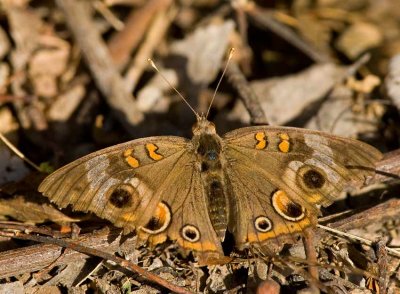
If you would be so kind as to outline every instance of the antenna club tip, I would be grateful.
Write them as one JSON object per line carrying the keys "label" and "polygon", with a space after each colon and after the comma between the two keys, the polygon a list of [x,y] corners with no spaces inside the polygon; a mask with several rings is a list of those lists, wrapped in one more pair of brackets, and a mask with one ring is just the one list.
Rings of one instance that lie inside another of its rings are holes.
{"label": "antenna club tip", "polygon": [[152,59],[150,58],[147,59],[147,60],[153,68],[154,66],[155,68],[155,65]]}

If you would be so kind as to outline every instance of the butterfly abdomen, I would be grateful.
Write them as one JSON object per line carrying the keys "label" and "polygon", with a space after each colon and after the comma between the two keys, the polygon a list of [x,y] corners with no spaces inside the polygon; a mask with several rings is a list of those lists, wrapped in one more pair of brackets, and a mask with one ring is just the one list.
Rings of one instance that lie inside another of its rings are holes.
{"label": "butterfly abdomen", "polygon": [[216,134],[211,134],[201,133],[198,137],[194,139],[195,145],[196,146],[195,150],[200,162],[199,169],[205,191],[209,217],[213,227],[218,237],[222,240],[224,239],[227,226],[228,217],[227,208],[227,197],[224,182],[224,177],[221,160],[222,147],[221,146],[221,140]]}
{"label": "butterfly abdomen", "polygon": [[227,200],[222,181],[219,177],[209,177],[206,181],[207,204],[210,220],[216,233],[220,240],[224,239],[227,226],[228,217],[226,208],[227,206]]}

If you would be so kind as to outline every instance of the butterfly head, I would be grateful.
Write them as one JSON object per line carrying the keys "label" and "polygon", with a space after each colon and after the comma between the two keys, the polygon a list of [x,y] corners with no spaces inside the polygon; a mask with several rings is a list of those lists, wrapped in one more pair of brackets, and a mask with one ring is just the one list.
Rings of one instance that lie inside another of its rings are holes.
{"label": "butterfly head", "polygon": [[211,122],[207,120],[208,119],[204,116],[199,116],[197,122],[193,125],[192,130],[194,136],[198,136],[203,134],[207,134],[212,135],[216,134],[216,129],[214,123]]}

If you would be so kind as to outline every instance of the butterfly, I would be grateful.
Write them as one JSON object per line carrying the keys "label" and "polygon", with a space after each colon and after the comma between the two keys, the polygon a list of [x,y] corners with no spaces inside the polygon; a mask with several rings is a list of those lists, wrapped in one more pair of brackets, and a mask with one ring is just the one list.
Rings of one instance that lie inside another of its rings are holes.
{"label": "butterfly", "polygon": [[169,239],[175,241],[182,249],[194,252],[201,256],[224,256],[222,244],[228,233],[233,236],[236,248],[240,250],[251,247],[277,247],[289,242],[306,229],[314,227],[320,212],[319,207],[329,205],[351,186],[363,184],[366,178],[374,174],[375,163],[383,156],[378,150],[366,143],[317,131],[289,127],[255,126],[236,129],[222,136],[217,134],[215,125],[204,116],[197,115],[197,121],[192,129],[193,139],[171,136],[157,136],[138,139],[110,147],[85,156],[59,169],[47,177],[39,186],[39,191],[61,207],[72,205],[74,210],[91,212],[112,222],[115,226],[124,228],[125,232],[136,231],[140,239],[146,240],[152,245],[162,243]]}

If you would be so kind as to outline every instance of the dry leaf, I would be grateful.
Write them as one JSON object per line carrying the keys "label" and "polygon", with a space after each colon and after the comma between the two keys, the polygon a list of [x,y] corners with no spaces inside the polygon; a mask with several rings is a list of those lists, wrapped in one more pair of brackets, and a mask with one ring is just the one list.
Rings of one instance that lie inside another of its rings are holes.
{"label": "dry leaf", "polygon": [[346,85],[351,89],[357,92],[368,94],[372,92],[376,87],[380,85],[381,81],[379,77],[375,75],[369,74],[361,80],[356,80],[355,77],[349,77]]}
{"label": "dry leaf", "polygon": [[6,283],[0,284],[0,293],[9,294],[24,294],[25,292],[24,286],[22,282],[20,281],[14,281],[16,282]]}
{"label": "dry leaf", "polygon": [[66,267],[59,271],[58,270],[58,274],[46,282],[46,286],[54,286],[61,285],[65,287],[71,287],[77,282],[77,278],[82,275],[82,273],[85,269],[85,264],[86,266],[88,262],[91,262],[90,259],[88,260],[83,259],[67,265]]}
{"label": "dry leaf", "polygon": [[189,76],[194,83],[207,84],[214,80],[221,67],[221,63],[228,50],[229,38],[234,29],[234,25],[233,21],[227,21],[220,25],[212,24],[206,27],[201,27],[195,30],[193,34],[187,36],[184,40],[175,42],[171,46],[172,53],[185,56],[188,60],[187,67],[187,71]]}
{"label": "dry leaf", "polygon": [[42,49],[33,55],[29,65],[29,72],[31,76],[42,75],[48,75],[56,77],[61,75],[66,70],[66,64],[68,60],[69,54],[68,48],[62,47],[57,49]]}
{"label": "dry leaf", "polygon": [[9,52],[10,48],[10,42],[8,38],[6,33],[2,27],[0,27],[0,60],[4,58]]}
{"label": "dry leaf", "polygon": [[52,97],[57,95],[58,91],[57,80],[65,71],[67,66],[67,62],[69,57],[69,52],[68,47],[64,46],[56,49],[40,49],[37,53],[33,55],[29,63],[29,74],[31,79],[34,86],[35,92],[38,96],[48,97]]}
{"label": "dry leaf", "polygon": [[57,98],[51,106],[48,112],[48,116],[51,121],[55,121],[64,122],[70,119],[71,116],[77,108],[82,101],[86,92],[85,88],[82,84],[78,84],[69,89],[64,93]]}
{"label": "dry leaf", "polygon": [[[60,294],[62,293],[60,287],[44,285],[37,285],[39,286],[29,288],[28,286],[25,290],[25,294]],[[73,292],[76,293],[78,292]]]}
{"label": "dry leaf", "polygon": [[[283,125],[300,115],[310,104],[323,98],[327,93],[344,74],[345,68],[337,66],[333,64],[324,64],[320,65],[315,65],[299,73],[281,78],[270,79],[255,81],[250,84],[259,98],[263,109],[271,125]],[[242,122],[248,119],[248,114],[243,111],[244,115],[241,118]]]}
{"label": "dry leaf", "polygon": [[323,22],[321,21],[313,15],[308,14],[298,15],[297,21],[298,19],[298,29],[301,34],[305,39],[310,41],[315,47],[325,52],[329,52],[329,43],[331,39],[331,28]]}
{"label": "dry leaf", "polygon": [[7,89],[9,81],[10,73],[10,68],[8,64],[6,63],[0,63],[0,94],[5,94],[9,91]]}
{"label": "dry leaf", "polygon": [[337,41],[336,47],[345,54],[351,59],[356,59],[359,55],[368,50],[381,45],[383,38],[382,34],[377,26],[373,24],[364,22],[359,22],[354,24],[344,31]]}
{"label": "dry leaf", "polygon": [[[1,109],[0,107],[0,133],[1,133],[6,136],[8,140],[15,144],[17,143],[18,137],[17,130],[19,129],[19,125],[11,110],[10,109],[6,107],[2,107]],[[1,149],[6,146],[4,146],[3,143],[0,143],[0,153],[1,151],[2,153]]]}
{"label": "dry leaf", "polygon": [[215,265],[210,271],[209,276],[207,279],[207,285],[209,285],[209,289],[214,293],[226,291],[227,289],[225,278],[227,276],[230,274],[230,270],[228,269],[227,265]]}
{"label": "dry leaf", "polygon": [[0,199],[0,215],[5,216],[9,216],[19,221],[25,222],[33,224],[42,223],[49,220],[59,224],[79,221],[78,219],[74,219],[69,217],[65,215],[55,207],[49,204],[45,203],[36,203],[27,201],[23,196],[19,196],[8,199]]}
{"label": "dry leaf", "polygon": [[306,128],[319,130],[347,137],[357,138],[361,134],[373,133],[377,131],[380,119],[383,112],[367,111],[375,105],[371,104],[367,106],[363,105],[360,105],[360,111],[353,111],[355,101],[353,98],[353,91],[347,87],[338,85],[334,89],[326,100],[321,106],[316,114],[305,126]]}
{"label": "dry leaf", "polygon": [[389,96],[393,101],[397,108],[400,110],[400,54],[398,54],[391,58],[389,65],[389,72],[387,77],[385,81],[385,85]]}
{"label": "dry leaf", "polygon": [[[170,92],[171,88],[163,79],[160,74],[156,74],[137,94],[137,105],[140,110],[145,113],[150,111],[155,112],[165,113],[168,109],[170,101],[163,93],[167,91]],[[178,83],[178,78],[176,72],[173,70],[169,70],[159,69],[172,86],[176,87]]]}
{"label": "dry leaf", "polygon": [[12,62],[15,72],[22,70],[24,70],[30,58],[32,53],[36,50],[39,45],[39,34],[42,27],[43,23],[38,14],[31,10],[26,9],[14,8],[14,7],[7,10],[7,16],[8,16],[11,28],[11,34],[16,45],[16,49],[12,53]]}

